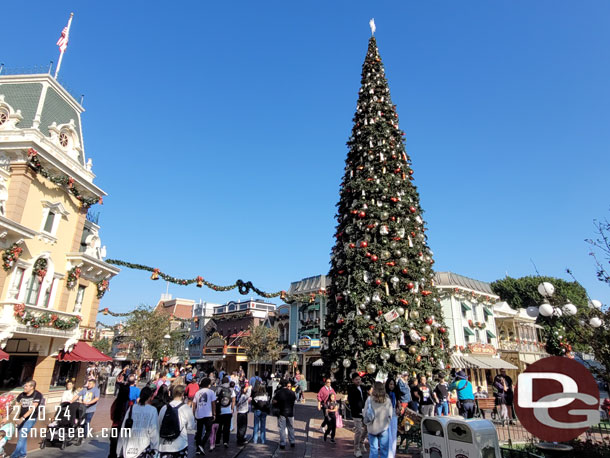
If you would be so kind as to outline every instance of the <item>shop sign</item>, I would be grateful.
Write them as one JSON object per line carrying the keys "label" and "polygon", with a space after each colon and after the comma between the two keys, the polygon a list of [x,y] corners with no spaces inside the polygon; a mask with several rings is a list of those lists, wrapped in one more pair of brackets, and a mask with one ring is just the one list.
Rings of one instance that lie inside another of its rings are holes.
{"label": "shop sign", "polygon": [[494,355],[496,354],[496,350],[494,346],[490,344],[475,343],[471,344],[468,344],[468,348],[472,354],[481,354]]}
{"label": "shop sign", "polygon": [[320,348],[321,344],[321,343],[320,339],[312,339],[308,336],[303,336],[299,338],[298,343],[298,347],[301,352],[306,352],[313,348]]}
{"label": "shop sign", "polygon": [[245,355],[236,355],[236,361],[239,362],[247,362],[248,360],[247,356]]}

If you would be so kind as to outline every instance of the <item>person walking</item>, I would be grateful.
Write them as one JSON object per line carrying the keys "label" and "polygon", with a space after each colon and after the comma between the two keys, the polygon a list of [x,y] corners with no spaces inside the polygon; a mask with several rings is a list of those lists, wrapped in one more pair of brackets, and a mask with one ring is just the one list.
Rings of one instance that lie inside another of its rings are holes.
{"label": "person walking", "polygon": [[33,379],[24,384],[22,391],[12,403],[19,404],[19,411],[16,418],[12,415],[8,415],[0,421],[0,427],[11,421],[15,423],[17,427],[17,434],[18,440],[15,449],[9,458],[25,458],[27,453],[27,439],[30,431],[33,427],[37,420],[39,411],[38,407],[43,404],[43,394],[36,390],[36,383]]}
{"label": "person walking", "polygon": [[397,444],[398,426],[398,417],[397,412],[400,411],[400,405],[398,401],[399,395],[399,391],[396,383],[394,379],[388,378],[385,385],[386,392],[392,404],[392,417],[390,423],[389,435],[388,458],[394,458]]}
{"label": "person walking", "polygon": [[467,419],[474,418],[475,406],[472,384],[467,379],[467,375],[462,371],[458,371],[454,380],[449,386],[449,391],[456,391],[458,398],[457,403],[459,414]]}
{"label": "person walking", "polygon": [[294,406],[296,402],[296,396],[292,389],[292,384],[284,379],[280,381],[280,388],[276,393],[273,400],[273,404],[278,408],[278,426],[280,437],[280,449],[285,449],[286,445],[286,430],[288,433],[288,440],[291,447],[295,448],[294,420]]}
{"label": "person walking", "polygon": [[[369,454],[369,458],[388,458],[389,454],[390,425],[393,414],[392,404],[387,394],[383,383],[379,382],[375,382],[371,396],[367,400],[364,409],[364,416],[367,426],[370,450]],[[372,412],[372,420],[370,414]]]}
{"label": "person walking", "polygon": [[86,407],[85,419],[86,421],[86,431],[85,433],[88,437],[90,428],[90,423],[94,415],[96,410],[97,404],[100,398],[100,390],[96,387],[96,383],[95,378],[89,378],[86,385],[79,393],[79,397],[81,401]]}
{"label": "person walking", "polygon": [[250,378],[249,382],[251,386],[255,386],[257,381],[258,382],[263,383],[263,381],[259,375],[259,371],[255,371],[254,376]]}
{"label": "person walking", "polygon": [[512,379],[506,375],[505,369],[501,369],[499,374],[496,375],[493,382],[495,403],[496,407],[499,408],[500,417],[503,424],[510,419],[512,422],[512,408],[511,411],[511,417],[509,418],[508,406],[512,404],[513,399],[512,386]]}
{"label": "person walking", "polygon": [[127,381],[130,388],[129,389],[130,393],[129,395],[129,399],[132,404],[135,403],[140,395],[140,390],[136,385],[137,383],[136,376],[133,372],[127,377]]}
{"label": "person walking", "polygon": [[264,444],[266,440],[266,418],[270,411],[270,407],[269,396],[265,387],[261,382],[257,382],[253,389],[252,396],[252,409],[254,413],[253,444],[260,443]]}
{"label": "person walking", "polygon": [[401,416],[405,410],[408,406],[412,399],[410,386],[409,385],[409,374],[407,371],[403,371],[398,381],[399,400],[401,409]]}
{"label": "person walking", "polygon": [[217,409],[217,414],[219,427],[215,440],[215,445],[218,446],[222,440],[224,447],[228,448],[230,433],[230,426],[235,407],[235,403],[236,395],[234,390],[230,386],[229,378],[225,375],[220,386],[216,389]]}
{"label": "person walking", "polygon": [[[185,390],[185,385],[177,385],[172,390],[173,399],[170,403],[163,407],[159,413],[158,422],[160,438],[159,453],[159,458],[188,458],[188,430],[195,430],[195,421],[191,407],[183,401]],[[173,411],[168,413],[168,409],[173,409]]]}
{"label": "person walking", "polygon": [[318,410],[322,411],[324,419],[320,427],[321,433],[324,433],[324,427],[327,422],[327,416],[325,406],[331,393],[337,395],[331,385],[331,381],[330,377],[325,379],[324,385],[319,391],[317,395],[318,405]]}
{"label": "person walking", "polygon": [[155,458],[158,452],[159,444],[158,415],[156,409],[147,403],[153,393],[152,388],[144,387],[141,392],[137,403],[130,406],[124,417],[121,429],[123,431],[129,426],[128,422],[133,424],[130,429],[130,434],[120,434],[117,446],[117,456],[125,458]]}
{"label": "person walking", "polygon": [[[191,377],[187,386],[186,385],[185,393],[189,407],[193,407],[193,400],[195,395],[200,388],[195,378],[191,375]],[[186,378],[188,379],[188,374]]]}
{"label": "person walking", "polygon": [[434,393],[436,397],[438,402],[436,406],[436,416],[449,416],[449,393],[448,384],[445,379],[445,375],[441,373],[438,378],[439,379],[438,383],[434,389]]}
{"label": "person walking", "polygon": [[249,413],[252,390],[247,381],[246,381],[236,398],[237,424],[237,436],[236,440],[238,445],[243,445],[247,443],[246,436],[248,421],[248,411]]}
{"label": "person walking", "polygon": [[351,413],[354,427],[354,438],[353,442],[354,454],[355,458],[360,458],[365,451],[364,443],[367,433],[367,429],[363,422],[362,412],[366,401],[368,397],[367,391],[361,386],[361,378],[356,371],[352,375],[352,383],[348,389],[347,399]]}
{"label": "person walking", "polygon": [[111,432],[109,439],[110,445],[108,458],[117,458],[117,447],[120,430],[122,424],[126,413],[129,407],[129,386],[125,383],[118,383],[116,386],[116,396],[110,408]]}
{"label": "person walking", "polygon": [[430,386],[427,382],[426,376],[422,375],[419,378],[419,382],[415,389],[412,393],[413,397],[416,398],[419,405],[419,411],[422,415],[427,416],[434,416],[434,406],[437,401],[436,396]]}
{"label": "person walking", "polygon": [[154,395],[150,401],[151,405],[156,408],[157,412],[160,412],[161,409],[168,404],[169,404],[172,399],[170,395],[170,391],[166,385],[161,385]]}
{"label": "person walking", "polygon": [[[195,442],[197,450],[197,454],[205,455],[204,447],[210,437],[215,416],[216,408],[216,396],[214,391],[210,389],[211,382],[210,378],[206,377],[201,380],[200,385],[201,389],[196,394],[193,400],[193,407],[194,416],[197,423],[196,428]],[[205,435],[202,434],[205,427]]]}
{"label": "person walking", "polygon": [[326,442],[328,436],[330,435],[330,442],[335,444],[336,425],[338,406],[335,394],[331,394],[328,399],[326,403],[326,413],[328,417],[327,420],[327,427],[324,433],[324,441]]}

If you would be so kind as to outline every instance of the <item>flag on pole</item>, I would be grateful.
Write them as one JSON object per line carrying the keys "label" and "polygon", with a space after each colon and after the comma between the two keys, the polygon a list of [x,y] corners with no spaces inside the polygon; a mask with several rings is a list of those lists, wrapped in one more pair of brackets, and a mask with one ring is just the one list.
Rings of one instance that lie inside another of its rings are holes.
{"label": "flag on pole", "polygon": [[67,25],[62,31],[61,35],[56,44],[59,48],[62,53],[66,50],[68,44],[69,34],[69,28]]}

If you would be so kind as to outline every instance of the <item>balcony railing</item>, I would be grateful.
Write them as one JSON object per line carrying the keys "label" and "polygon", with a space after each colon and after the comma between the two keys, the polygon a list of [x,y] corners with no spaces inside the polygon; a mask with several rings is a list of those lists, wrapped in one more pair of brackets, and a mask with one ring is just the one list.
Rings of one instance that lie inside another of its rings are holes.
{"label": "balcony railing", "polygon": [[542,353],[546,351],[544,345],[538,342],[530,343],[502,340],[504,341],[499,341],[499,347],[501,350],[522,352],[537,353]]}
{"label": "balcony railing", "polygon": [[[69,339],[74,338],[78,339],[80,335],[79,315],[71,313],[29,305],[24,305],[23,311],[24,317],[29,316],[39,319],[44,318],[40,321],[35,321],[34,324],[26,323],[16,315],[16,310],[20,309],[23,304],[13,301],[7,301],[5,302],[0,302],[0,339],[7,338],[11,334],[16,333],[63,338]],[[65,326],[71,326],[68,328],[61,329]]]}

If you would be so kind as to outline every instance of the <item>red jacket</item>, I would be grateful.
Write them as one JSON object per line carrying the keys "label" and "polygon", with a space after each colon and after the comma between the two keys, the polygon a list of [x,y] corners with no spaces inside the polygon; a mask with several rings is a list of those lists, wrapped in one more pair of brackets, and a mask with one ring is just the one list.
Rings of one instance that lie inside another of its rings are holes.
{"label": "red jacket", "polygon": [[336,393],[332,387],[328,390],[326,386],[323,386],[318,393],[317,397],[318,401],[324,404],[326,403],[330,395],[334,393],[336,397]]}

